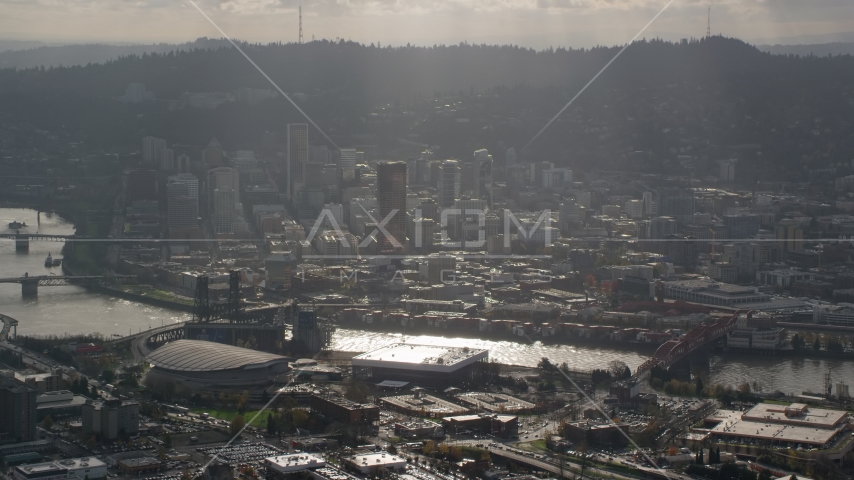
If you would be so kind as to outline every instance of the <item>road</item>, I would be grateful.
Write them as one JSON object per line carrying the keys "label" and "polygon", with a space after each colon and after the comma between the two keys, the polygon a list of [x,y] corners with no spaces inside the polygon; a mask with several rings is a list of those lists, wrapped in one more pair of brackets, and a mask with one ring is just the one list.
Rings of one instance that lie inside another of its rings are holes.
{"label": "road", "polygon": [[0,341],[0,348],[7,349],[19,354],[23,357],[24,364],[29,365],[38,370],[46,372],[52,372],[59,369],[67,373],[70,368],[59,363],[46,355],[25,349],[3,340],[4,341]]}

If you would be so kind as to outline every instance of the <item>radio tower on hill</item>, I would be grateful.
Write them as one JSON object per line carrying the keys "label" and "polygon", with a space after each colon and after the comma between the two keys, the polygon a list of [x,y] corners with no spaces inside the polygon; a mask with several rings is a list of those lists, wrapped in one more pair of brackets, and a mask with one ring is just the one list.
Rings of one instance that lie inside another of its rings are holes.
{"label": "radio tower on hill", "polygon": [[[708,8],[707,27],[707,31],[706,38],[710,38],[711,34],[710,33],[710,7],[711,9],[710,5]],[[301,26],[300,28],[300,33],[301,31]]]}
{"label": "radio tower on hill", "polygon": [[301,3],[300,1],[299,8],[299,38],[298,43],[301,44],[303,43],[303,35],[302,18],[301,7]]}

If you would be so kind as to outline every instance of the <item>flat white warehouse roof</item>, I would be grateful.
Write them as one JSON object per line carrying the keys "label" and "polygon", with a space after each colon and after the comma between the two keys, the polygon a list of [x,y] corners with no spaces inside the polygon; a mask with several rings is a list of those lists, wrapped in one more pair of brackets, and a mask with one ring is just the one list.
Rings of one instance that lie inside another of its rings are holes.
{"label": "flat white warehouse roof", "polygon": [[326,466],[325,460],[308,454],[300,453],[302,454],[285,455],[265,458],[265,462],[267,466],[282,473],[286,473],[318,468]]}
{"label": "flat white warehouse roof", "polygon": [[424,345],[397,343],[355,356],[352,360],[352,365],[359,367],[386,368],[431,372],[450,373],[488,357],[488,350],[465,347],[453,347],[433,345]]}

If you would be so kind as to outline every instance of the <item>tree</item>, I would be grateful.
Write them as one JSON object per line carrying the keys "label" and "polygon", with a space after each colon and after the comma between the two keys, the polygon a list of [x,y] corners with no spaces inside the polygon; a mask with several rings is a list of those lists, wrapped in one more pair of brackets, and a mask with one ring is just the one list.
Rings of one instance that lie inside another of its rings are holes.
{"label": "tree", "polygon": [[763,470],[759,473],[758,480],[772,480],[773,478],[771,474],[770,474],[768,470]]}
{"label": "tree", "polygon": [[697,395],[702,395],[702,393],[704,389],[704,385],[701,378],[697,377],[695,385],[695,390]]}
{"label": "tree", "polygon": [[596,278],[592,274],[588,274],[585,279],[585,284],[586,284],[588,288],[595,288],[597,284]]}
{"label": "tree", "polygon": [[42,427],[47,430],[50,430],[53,424],[53,421],[50,415],[46,415],[44,419],[43,418]]}
{"label": "tree", "polygon": [[697,465],[703,465],[704,463],[704,452],[702,448],[700,448],[697,454],[696,461]]}
{"label": "tree", "polygon": [[538,367],[542,369],[545,373],[546,372],[554,370],[554,366],[547,357],[542,357],[540,361],[538,363]]}
{"label": "tree", "polygon": [[816,338],[816,339],[813,345],[813,349],[816,351],[820,351],[821,350],[821,346],[819,338]]}
{"label": "tree", "polygon": [[750,383],[744,382],[743,383],[739,385],[738,390],[740,394],[745,395],[749,395],[751,392],[751,388],[749,384]]}
{"label": "tree", "polygon": [[267,417],[267,422],[266,426],[267,432],[268,434],[273,435],[277,433],[276,423],[276,419],[274,415],[270,412]]}
{"label": "tree", "polygon": [[231,435],[235,436],[241,432],[245,425],[245,421],[243,415],[239,414],[232,419],[229,427]]}
{"label": "tree", "polygon": [[111,369],[104,369],[102,372],[101,376],[103,381],[109,384],[111,384],[115,381],[116,377],[115,371]]}
{"label": "tree", "polygon": [[613,360],[608,363],[608,370],[612,377],[618,379],[623,378],[626,370],[628,367],[626,363],[622,361],[618,360]]}

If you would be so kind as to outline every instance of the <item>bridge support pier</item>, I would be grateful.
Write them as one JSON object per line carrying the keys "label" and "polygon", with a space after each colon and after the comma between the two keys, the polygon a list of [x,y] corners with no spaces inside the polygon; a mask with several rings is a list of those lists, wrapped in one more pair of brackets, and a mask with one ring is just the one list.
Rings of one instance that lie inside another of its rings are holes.
{"label": "bridge support pier", "polygon": [[21,282],[22,290],[22,296],[26,297],[37,296],[38,294],[38,280],[33,281],[25,281]]}
{"label": "bridge support pier", "polygon": [[29,251],[29,237],[20,235],[15,237],[15,241],[16,251],[27,252]]}

